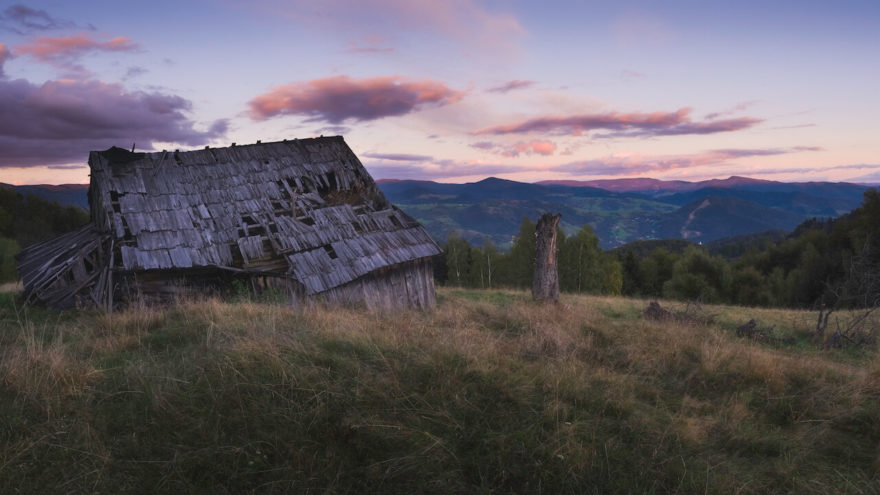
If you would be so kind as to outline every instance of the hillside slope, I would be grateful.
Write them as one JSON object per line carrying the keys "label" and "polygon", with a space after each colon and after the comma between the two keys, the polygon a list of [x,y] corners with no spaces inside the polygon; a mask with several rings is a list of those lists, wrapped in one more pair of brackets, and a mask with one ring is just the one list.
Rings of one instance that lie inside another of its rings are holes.
{"label": "hillside slope", "polygon": [[731,197],[723,197],[709,196],[695,201],[665,216],[657,222],[657,238],[677,238],[699,242],[706,242],[718,239],[774,229],[792,230],[804,219],[800,215],[780,209],[764,207],[758,204]]}
{"label": "hillside slope", "polygon": [[[494,178],[463,184],[451,184],[414,180],[387,180],[379,182],[379,187],[390,201],[424,224],[433,238],[442,244],[453,230],[473,244],[481,245],[487,236],[497,245],[507,248],[525,216],[534,221],[542,212],[563,213],[561,227],[569,234],[574,234],[584,225],[590,225],[597,234],[604,248],[613,248],[635,240],[671,237],[703,241],[758,232],[769,229],[789,229],[806,219],[814,217],[837,217],[860,205],[865,186],[842,183],[785,183],[737,177],[727,179],[697,182],[663,181],[652,179],[623,179],[608,181],[548,181],[532,184]],[[86,185],[60,186],[9,186],[54,200],[87,208]],[[699,214],[694,221],[687,222],[692,208],[710,197],[727,199],[712,200],[713,207]],[[700,228],[692,228],[695,220]]]}
{"label": "hillside slope", "polygon": [[[808,335],[816,316],[808,313],[709,306],[690,315],[710,324],[648,322],[640,316],[646,301],[563,295],[563,306],[536,306],[524,292],[440,290],[436,310],[375,313],[340,308],[297,311],[273,304],[193,302],[166,309],[132,309],[111,314],[23,312],[19,318],[9,297],[0,299],[0,485],[11,493],[608,493],[872,493],[879,484],[880,366],[876,348],[824,351]],[[797,343],[781,346],[737,337],[734,329],[750,318]]]}

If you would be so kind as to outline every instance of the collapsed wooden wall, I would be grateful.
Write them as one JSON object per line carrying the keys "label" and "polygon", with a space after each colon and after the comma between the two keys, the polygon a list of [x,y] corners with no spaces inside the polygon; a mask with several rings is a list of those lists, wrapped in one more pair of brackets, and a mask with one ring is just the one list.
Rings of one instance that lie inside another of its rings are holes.
{"label": "collapsed wooden wall", "polygon": [[312,296],[315,300],[322,300],[333,304],[350,305],[364,304],[369,309],[420,308],[428,308],[436,305],[432,262],[430,258],[422,258],[411,262],[403,263],[375,271],[346,284]]}
{"label": "collapsed wooden wall", "polygon": [[94,306],[108,308],[112,305],[113,291],[113,272],[111,268],[113,253],[113,241],[109,235],[100,233],[92,224],[45,242],[34,245],[23,251],[17,256],[19,272],[22,278],[24,288],[23,293],[25,304],[39,300],[56,309],[68,309]]}
{"label": "collapsed wooden wall", "polygon": [[349,306],[364,306],[371,309],[428,308],[436,305],[432,262],[429,257],[380,269],[339,287],[315,294],[307,294],[303,285],[293,278],[278,275],[229,271],[220,269],[179,271],[162,270],[116,273],[115,278],[115,305],[140,304],[165,304],[192,297],[229,296],[239,295],[242,290],[254,295],[271,293],[288,301],[294,307],[301,307],[317,302]]}

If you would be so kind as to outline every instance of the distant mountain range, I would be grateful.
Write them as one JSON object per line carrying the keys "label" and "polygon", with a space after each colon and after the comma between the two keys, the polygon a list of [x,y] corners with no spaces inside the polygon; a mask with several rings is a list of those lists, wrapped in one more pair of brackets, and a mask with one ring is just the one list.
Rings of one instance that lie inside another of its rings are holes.
{"label": "distant mountain range", "polygon": [[390,200],[423,223],[431,234],[441,241],[453,230],[458,230],[465,239],[478,244],[488,235],[498,245],[508,244],[525,216],[535,220],[542,211],[562,212],[561,226],[568,233],[575,233],[584,223],[593,226],[604,248],[612,248],[635,240],[677,238],[698,242],[704,242],[768,230],[790,230],[806,219],[814,217],[837,217],[859,206],[867,185],[824,182],[790,183],[760,180],[743,177],[731,177],[727,179],[696,182],[631,179],[584,181],[545,181],[533,184],[490,178],[475,183],[451,184],[412,180],[380,181],[379,186]]}
{"label": "distant mountain range", "polygon": [[89,209],[87,193],[89,186],[88,184],[39,185],[26,185],[16,186],[4,183],[0,183],[0,188],[15,190],[24,194],[33,194],[44,199],[51,201],[56,201],[63,206],[73,205],[81,208],[85,210]]}
{"label": "distant mountain range", "polygon": [[[727,179],[697,182],[630,179],[583,181],[544,181],[537,183],[524,183],[494,178],[489,178],[475,183],[453,184],[413,180],[379,180],[378,185],[390,201],[423,223],[432,236],[442,243],[452,230],[458,231],[462,237],[479,246],[487,236],[498,246],[507,246],[516,234],[524,216],[534,220],[543,212],[562,212],[561,227],[569,234],[575,233],[584,224],[592,225],[604,248],[613,248],[635,240],[677,238],[697,242],[705,242],[769,230],[790,230],[806,219],[814,217],[837,217],[858,207],[868,186],[856,184],[823,182],[789,183],[753,179],[745,177],[731,177]],[[87,209],[87,185],[76,184],[55,186],[14,186],[0,184],[19,191]]]}

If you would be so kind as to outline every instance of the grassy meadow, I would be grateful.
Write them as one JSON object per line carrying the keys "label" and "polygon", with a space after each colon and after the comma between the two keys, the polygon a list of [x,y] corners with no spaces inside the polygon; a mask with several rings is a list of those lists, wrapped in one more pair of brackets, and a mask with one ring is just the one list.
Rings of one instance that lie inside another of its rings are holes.
{"label": "grassy meadow", "polygon": [[[703,323],[653,322],[641,318],[647,300],[565,295],[560,306],[534,304],[526,292],[439,289],[436,310],[389,313],[318,307],[296,311],[274,303],[193,301],[168,308],[133,308],[111,314],[18,309],[12,294],[0,294],[0,488],[3,493],[751,493],[880,493],[880,361],[877,348],[825,349],[811,338],[815,313],[661,302],[665,307],[694,316]],[[785,344],[737,337],[734,329],[751,319],[796,342]]]}

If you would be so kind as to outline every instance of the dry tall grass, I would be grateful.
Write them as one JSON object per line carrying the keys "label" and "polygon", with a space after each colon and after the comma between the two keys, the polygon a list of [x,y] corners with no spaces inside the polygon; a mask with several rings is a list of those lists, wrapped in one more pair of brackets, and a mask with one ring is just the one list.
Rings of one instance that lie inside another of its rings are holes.
{"label": "dry tall grass", "polygon": [[[276,305],[247,302],[193,301],[168,309],[136,308],[111,314],[26,311],[17,315],[9,297],[0,305],[0,485],[12,493],[172,492],[253,493],[273,492],[768,493],[877,493],[880,481],[880,371],[876,349],[824,350],[809,338],[812,318],[805,312],[706,306],[697,313],[711,324],[658,323],[641,319],[644,300],[564,295],[561,306],[534,305],[525,292],[440,289],[437,309],[389,313],[318,307],[297,311]],[[736,338],[734,329],[751,318],[797,341],[791,347]],[[684,304],[662,303],[683,312]]]}

